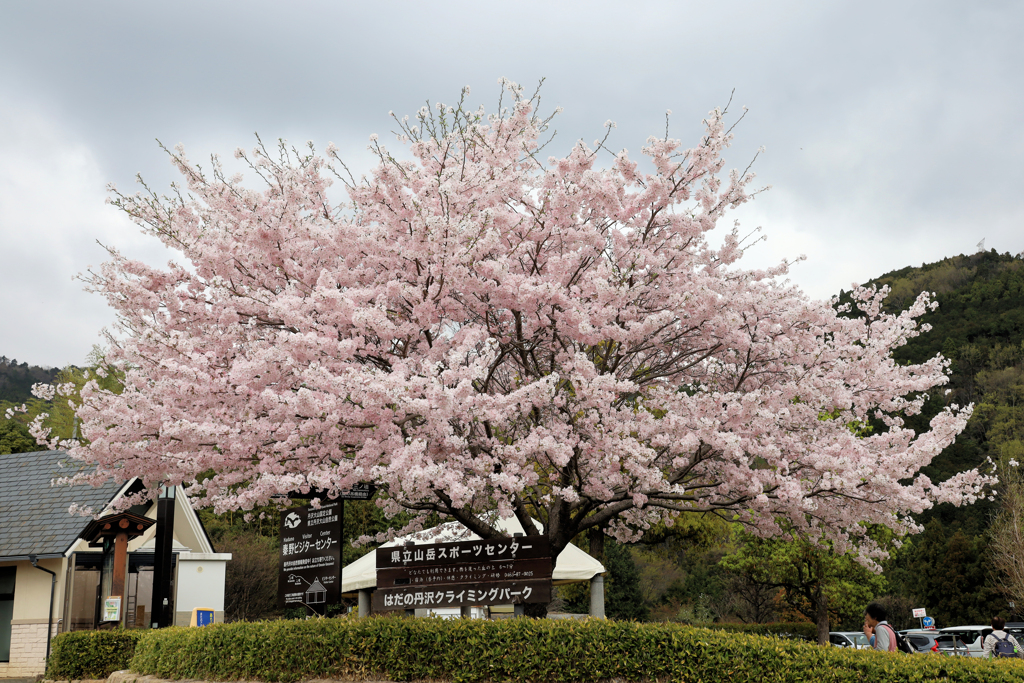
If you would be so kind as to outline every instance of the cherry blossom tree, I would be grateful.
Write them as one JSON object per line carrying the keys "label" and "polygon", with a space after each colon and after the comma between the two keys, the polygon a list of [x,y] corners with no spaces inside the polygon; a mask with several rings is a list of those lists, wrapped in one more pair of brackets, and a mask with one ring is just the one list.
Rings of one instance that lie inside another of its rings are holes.
{"label": "cherry blossom tree", "polygon": [[[326,156],[285,146],[236,153],[259,188],[226,170],[215,156],[206,170],[187,159],[181,147],[168,153],[184,180],[167,196],[113,193],[112,202],[146,231],[180,253],[180,260],[156,269],[110,250],[111,260],[85,277],[118,313],[118,329],[110,332],[104,366],[118,368],[124,388],[119,395],[90,383],[81,392],[82,445],[70,444],[73,456],[96,465],[91,481],[139,476],[151,491],[162,483],[183,483],[217,510],[250,509],[289,492],[325,489],[330,497],[360,481],[377,483],[386,513],[413,512],[412,531],[432,512],[457,520],[485,538],[500,535],[485,513],[516,516],[529,533],[546,533],[557,553],[578,533],[595,528],[624,541],[683,515],[714,515],[744,523],[757,535],[772,536],[784,525],[841,552],[854,549],[869,563],[885,553],[864,534],[867,525],[882,524],[901,534],[918,530],[910,516],[938,502],[967,503],[986,493],[989,478],[971,470],[938,485],[918,472],[962,431],[970,409],[947,408],[919,435],[903,424],[946,379],[941,356],[919,365],[897,365],[891,352],[924,329],[916,320],[933,304],[925,293],[902,315],[882,312],[885,290],[855,289],[855,311],[808,298],[785,281],[786,265],[763,271],[739,267],[745,246],[736,227],[715,231],[727,212],[750,199],[751,172],[724,172],[723,152],[732,138],[722,110],[709,113],[699,142],[689,150],[667,135],[648,139],[643,168],[623,151],[598,162],[605,145],[576,144],[564,158],[544,154],[550,119],[537,114],[538,97],[506,81],[497,112],[442,105],[396,121],[403,159],[371,135],[379,166],[357,182],[329,145]],[[865,436],[854,426],[874,420],[885,426]],[[333,202],[328,189],[340,180],[347,199]]]}

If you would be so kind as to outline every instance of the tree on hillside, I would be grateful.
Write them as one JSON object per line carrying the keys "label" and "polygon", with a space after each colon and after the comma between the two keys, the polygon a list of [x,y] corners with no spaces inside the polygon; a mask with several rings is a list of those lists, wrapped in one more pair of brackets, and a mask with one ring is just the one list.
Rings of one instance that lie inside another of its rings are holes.
{"label": "tree on hillside", "polygon": [[747,538],[737,552],[723,558],[722,566],[747,580],[750,584],[784,591],[786,603],[817,625],[817,641],[823,646],[829,642],[830,623],[849,623],[862,615],[864,606],[884,591],[884,579],[856,562],[854,557],[848,554],[840,555],[798,537],[790,539],[781,538],[769,539]]}
{"label": "tree on hillside", "polygon": [[[651,525],[688,513],[739,519],[758,535],[776,535],[784,523],[842,552],[856,545],[867,559],[885,554],[866,535],[863,523],[882,524],[903,533],[917,529],[909,516],[939,501],[971,502],[990,480],[972,470],[939,485],[915,474],[963,429],[967,414],[949,406],[919,435],[903,423],[945,379],[943,358],[901,365],[890,354],[920,331],[915,320],[930,306],[926,295],[898,316],[881,311],[885,290],[856,289],[852,298],[862,317],[849,317],[779,281],[787,269],[745,270],[738,265],[745,248],[736,229],[711,234],[728,210],[748,200],[749,172],[721,174],[731,133],[722,110],[710,113],[697,146],[683,150],[678,140],[652,137],[643,151],[653,172],[643,173],[623,150],[602,170],[596,149],[579,142],[564,158],[543,156],[548,120],[535,113],[539,100],[506,83],[511,102],[491,115],[459,105],[420,110],[414,122],[399,118],[398,140],[412,155],[403,161],[372,136],[380,163],[368,178],[348,180],[332,146],[326,158],[285,147],[236,153],[263,186],[252,190],[214,159],[205,171],[176,149],[169,156],[185,180],[168,195],[115,193],[114,204],[184,259],[161,270],[117,253],[87,280],[118,312],[120,335],[112,335],[104,361],[124,373],[120,395],[86,383],[78,412],[88,444],[72,445],[71,454],[98,466],[91,480],[139,476],[151,491],[164,482],[188,484],[218,510],[266,504],[276,495],[318,486],[335,494],[360,480],[377,482],[387,514],[414,511],[410,531],[433,513],[456,519],[485,538],[502,534],[479,514],[491,510],[516,517],[531,534],[540,520],[555,552],[592,527],[622,540],[636,539]],[[859,439],[847,425],[878,417],[888,428]],[[333,176],[345,181],[348,200],[333,204],[328,194]]]}
{"label": "tree on hillside", "polygon": [[926,524],[924,532],[905,545],[894,557],[893,566],[887,568],[886,573],[893,594],[913,597],[916,607],[925,607],[940,627],[974,623],[985,623],[994,615],[1004,611],[1006,601],[987,581],[993,570],[990,548],[985,534],[976,535],[972,529],[948,528],[936,517]]}
{"label": "tree on hillside", "polygon": [[1004,444],[1001,472],[1000,510],[990,530],[993,562],[999,582],[1008,601],[1014,604],[1017,612],[1024,610],[1024,475],[1021,471],[1024,460],[1024,444],[1020,440]]}
{"label": "tree on hillside", "polygon": [[217,542],[217,551],[231,553],[232,557],[226,568],[224,599],[225,618],[230,621],[254,621],[279,612],[277,602],[278,590],[280,546],[274,539],[240,530],[234,530],[223,535]]}
{"label": "tree on hillside", "polygon": [[16,453],[32,452],[39,449],[35,439],[30,434],[28,428],[16,421],[0,419],[0,455]]}

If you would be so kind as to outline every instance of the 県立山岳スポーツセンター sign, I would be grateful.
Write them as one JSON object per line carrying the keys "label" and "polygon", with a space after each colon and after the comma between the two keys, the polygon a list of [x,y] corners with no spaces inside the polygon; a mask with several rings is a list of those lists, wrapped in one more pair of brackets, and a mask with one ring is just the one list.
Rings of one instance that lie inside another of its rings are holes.
{"label": "\u770c\u7acb\u5c71\u5cb3\u30b9\u30dd\u30fc\u30c4\u30bb\u30f3\u30bf\u30fc sign", "polygon": [[464,564],[520,560],[551,557],[549,540],[542,536],[519,536],[521,537],[428,544],[384,547],[376,549],[376,565],[378,569],[396,567],[404,567],[449,564]]}
{"label": "\u770c\u7acb\u5c71\u5cb3\u30b9\u30dd\u30fc\u30c4\u30bb\u30f3\u30bf\u30fc sign", "polygon": [[427,607],[447,607],[488,604],[492,605],[550,601],[552,569],[553,565],[548,538],[540,536],[519,537],[379,548],[376,552],[377,588],[373,600],[373,610],[378,611]]}
{"label": "\u770c\u7acb\u5c71\u5cb3\u30b9\u30dd\u30fc\u30c4\u30bb\u30f3\u30bf\u30fc sign", "polygon": [[550,578],[552,573],[552,558],[537,558],[533,559],[508,560],[489,563],[426,565],[414,565],[408,567],[377,569],[377,588],[385,588],[406,585],[431,586],[435,585],[481,583],[500,581],[518,581]]}

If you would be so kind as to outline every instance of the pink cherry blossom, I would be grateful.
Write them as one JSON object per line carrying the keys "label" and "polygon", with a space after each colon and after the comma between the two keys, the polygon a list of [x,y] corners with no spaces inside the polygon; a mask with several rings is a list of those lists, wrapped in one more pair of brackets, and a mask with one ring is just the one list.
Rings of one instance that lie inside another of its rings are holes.
{"label": "pink cherry blossom", "polygon": [[[332,145],[326,158],[285,148],[238,153],[264,183],[256,190],[227,175],[217,158],[208,170],[190,162],[180,148],[169,153],[184,182],[168,196],[114,193],[113,203],[181,257],[158,269],[110,251],[112,259],[86,278],[119,314],[105,361],[125,373],[120,396],[86,384],[79,414],[88,444],[72,447],[73,456],[96,465],[91,481],[140,477],[149,488],[179,482],[217,510],[250,509],[293,491],[324,487],[333,495],[361,480],[380,485],[384,510],[418,512],[412,530],[432,511],[457,520],[485,538],[499,534],[482,513],[515,514],[529,532],[538,518],[557,552],[577,534],[595,526],[621,539],[636,538],[653,524],[687,514],[710,514],[741,521],[762,535],[775,534],[784,522],[841,551],[854,548],[868,562],[885,554],[863,534],[867,524],[882,524],[901,534],[918,530],[910,516],[939,502],[968,503],[983,495],[992,479],[972,470],[938,485],[919,472],[963,430],[971,409],[950,406],[917,435],[903,420],[921,410],[927,392],[945,383],[947,362],[939,356],[917,366],[895,363],[891,352],[923,331],[917,320],[932,304],[926,293],[900,316],[883,313],[884,290],[854,289],[859,316],[846,317],[834,301],[813,301],[783,280],[787,267],[748,271],[738,265],[745,248],[736,227],[713,233],[728,210],[748,201],[752,173],[723,172],[722,152],[732,140],[721,110],[709,113],[701,140],[690,150],[668,137],[650,138],[643,152],[654,172],[646,173],[623,151],[603,169],[594,150],[579,142],[565,157],[548,157],[542,143],[548,124],[517,85],[506,82],[506,107],[493,114],[445,105],[397,122],[404,159],[371,137],[380,162],[370,176],[352,181]],[[328,188],[340,177],[348,200],[332,204]],[[875,417],[888,427],[865,435],[853,427]]]}

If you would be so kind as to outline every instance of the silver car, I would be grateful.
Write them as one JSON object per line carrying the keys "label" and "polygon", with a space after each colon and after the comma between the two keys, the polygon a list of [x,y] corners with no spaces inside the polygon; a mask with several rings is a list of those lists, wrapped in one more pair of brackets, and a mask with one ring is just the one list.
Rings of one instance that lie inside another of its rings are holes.
{"label": "silver car", "polygon": [[932,629],[911,629],[900,632],[906,641],[919,653],[936,653],[954,656],[969,656],[969,651],[965,642],[953,634],[944,634]]}
{"label": "silver car", "polygon": [[991,633],[993,629],[989,626],[977,625],[972,625],[968,626],[959,626],[940,629],[940,634],[948,634],[956,636],[959,640],[965,643],[969,656],[976,657],[984,657],[985,655],[983,644],[985,637]]}

